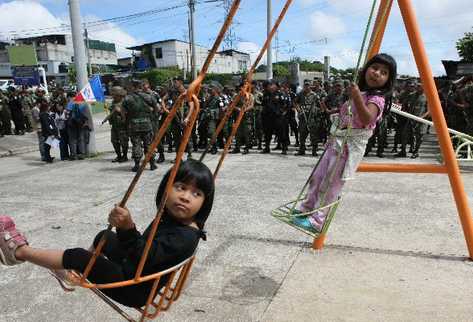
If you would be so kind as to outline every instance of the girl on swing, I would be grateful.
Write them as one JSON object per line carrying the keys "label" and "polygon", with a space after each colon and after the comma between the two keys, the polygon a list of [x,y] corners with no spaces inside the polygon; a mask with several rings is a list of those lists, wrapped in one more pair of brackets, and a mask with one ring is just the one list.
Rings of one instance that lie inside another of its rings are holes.
{"label": "girl on swing", "polygon": [[[162,271],[178,264],[194,254],[200,238],[205,240],[204,225],[211,211],[214,195],[214,183],[212,173],[203,163],[193,160],[187,160],[182,163],[177,172],[176,178],[165,205],[165,209],[150,249],[143,271],[143,275],[148,275]],[[116,233],[109,231],[102,255],[98,257],[88,277],[91,282],[100,284],[117,282],[133,279],[151,228],[152,222],[143,234],[138,232],[128,209],[115,206],[110,212],[108,220],[111,225],[116,228]],[[89,250],[78,248],[63,250],[49,250],[30,247],[26,239],[15,227],[13,220],[7,216],[0,216],[0,262],[5,265],[16,265],[26,261],[52,270],[65,290],[73,290],[67,282],[68,269],[83,273],[97,245],[105,231],[98,234]],[[152,288],[153,280],[129,286],[111,289],[103,289],[102,292],[115,301],[129,307],[143,307]],[[158,209],[170,174],[169,170],[160,183],[156,197],[156,204]],[[158,289],[165,285],[168,278],[162,277]]]}
{"label": "girl on swing", "polygon": [[[388,54],[377,54],[368,61],[359,73],[358,84],[352,83],[349,89],[350,99],[340,107],[339,115],[332,125],[331,134],[326,146],[325,151],[310,178],[308,191],[305,200],[294,210],[294,214],[311,213],[307,216],[297,216],[293,218],[293,224],[300,228],[313,233],[320,233],[330,207],[318,210],[317,209],[335,202],[339,197],[345,181],[351,179],[363,157],[368,140],[372,135],[377,123],[389,110],[391,106],[391,99],[397,72],[396,61]],[[349,105],[351,105],[352,117],[349,116]]]}

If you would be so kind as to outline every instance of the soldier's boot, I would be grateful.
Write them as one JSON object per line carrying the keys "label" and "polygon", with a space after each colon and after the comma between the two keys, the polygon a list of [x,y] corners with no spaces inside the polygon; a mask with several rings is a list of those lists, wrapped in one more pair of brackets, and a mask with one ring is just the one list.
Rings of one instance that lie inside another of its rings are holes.
{"label": "soldier's boot", "polygon": [[217,145],[215,144],[213,144],[211,149],[210,152],[211,154],[215,155],[217,152]]}
{"label": "soldier's boot", "polygon": [[249,147],[247,146],[246,145],[242,153],[244,155],[245,155],[249,153]]}
{"label": "soldier's boot", "polygon": [[287,145],[283,144],[282,146],[282,150],[281,154],[283,155],[287,155]]}
{"label": "soldier's boot", "polygon": [[262,143],[263,142],[259,141],[257,146],[257,150],[262,150],[263,148],[262,147]]}
{"label": "soldier's boot", "polygon": [[135,157],[134,162],[135,163],[131,170],[133,172],[137,172],[140,166],[140,159],[136,159]]}
{"label": "soldier's boot", "polygon": [[160,150],[162,151],[159,151],[159,157],[158,155],[157,163],[161,163],[165,161],[164,151]]}
{"label": "soldier's boot", "polygon": [[157,166],[154,158],[151,158],[150,163],[150,170],[153,171],[157,169]]}
{"label": "soldier's boot", "polygon": [[275,150],[282,150],[281,142],[280,144],[279,141],[274,149]]}
{"label": "soldier's boot", "polygon": [[305,144],[301,144],[299,147],[298,151],[294,154],[297,156],[301,156],[305,155],[305,151],[306,149]]}
{"label": "soldier's boot", "polygon": [[233,154],[241,153],[240,148],[239,146],[235,146],[233,150],[228,153]]}
{"label": "soldier's boot", "polygon": [[269,142],[264,144],[266,145],[265,146],[263,150],[259,152],[262,154],[269,154],[270,152]]}
{"label": "soldier's boot", "polygon": [[315,148],[313,145],[312,150],[312,156],[318,156],[317,151],[317,145],[315,145]]}
{"label": "soldier's boot", "polygon": [[397,157],[404,157],[408,156],[406,154],[405,148],[401,148],[401,151],[394,156]]}
{"label": "soldier's boot", "polygon": [[127,157],[128,151],[128,146],[123,146],[122,149],[122,153],[121,158],[118,162],[122,163],[123,162],[127,162],[128,160],[128,155]]}
{"label": "soldier's boot", "polygon": [[122,158],[121,151],[121,146],[118,144],[113,144],[113,147],[116,154],[116,158],[112,160],[113,163],[120,162],[121,158]]}
{"label": "soldier's boot", "polygon": [[419,156],[418,152],[420,148],[420,146],[422,142],[423,141],[419,140],[416,143],[416,145],[412,152],[411,158],[414,159],[418,157]]}

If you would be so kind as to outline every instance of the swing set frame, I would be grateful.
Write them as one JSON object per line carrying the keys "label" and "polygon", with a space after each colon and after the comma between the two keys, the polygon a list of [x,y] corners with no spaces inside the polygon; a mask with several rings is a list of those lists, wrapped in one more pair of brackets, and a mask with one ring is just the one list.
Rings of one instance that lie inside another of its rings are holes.
{"label": "swing set frame", "polygon": [[[436,164],[404,164],[382,163],[361,163],[358,168],[359,172],[417,173],[446,174],[448,175],[456,206],[468,250],[469,258],[473,260],[473,222],[469,205],[459,167],[451,141],[430,65],[413,6],[411,0],[397,0],[418,70],[434,126],[437,134],[444,163],[440,165]],[[377,54],[380,49],[394,0],[381,0],[372,34],[371,45],[367,55],[368,59]],[[323,232],[314,239],[312,247],[317,250],[322,250],[327,233]]]}

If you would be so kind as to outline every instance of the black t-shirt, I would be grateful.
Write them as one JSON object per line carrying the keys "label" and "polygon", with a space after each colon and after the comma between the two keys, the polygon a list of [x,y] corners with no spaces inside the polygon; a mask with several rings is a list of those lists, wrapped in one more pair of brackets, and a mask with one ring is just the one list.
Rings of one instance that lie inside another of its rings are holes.
{"label": "black t-shirt", "polygon": [[[172,267],[183,261],[192,255],[195,251],[202,233],[199,229],[179,223],[169,217],[162,219],[154,238],[144,267],[142,275],[148,275],[156,273]],[[122,265],[125,274],[130,279],[134,277],[137,268],[153,223],[151,223],[142,235],[136,228],[129,230],[117,230],[117,236],[122,248],[128,253],[127,260]]]}

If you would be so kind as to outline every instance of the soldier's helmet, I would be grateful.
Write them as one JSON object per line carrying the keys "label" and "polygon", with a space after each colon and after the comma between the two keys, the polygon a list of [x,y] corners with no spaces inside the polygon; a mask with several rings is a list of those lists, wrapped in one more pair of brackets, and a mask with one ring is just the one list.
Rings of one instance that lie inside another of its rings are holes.
{"label": "soldier's helmet", "polygon": [[118,96],[125,97],[127,94],[126,90],[124,89],[120,86],[113,86],[111,89],[111,95],[114,96]]}
{"label": "soldier's helmet", "polygon": [[209,87],[212,89],[214,89],[218,91],[219,92],[221,92],[223,90],[223,86],[218,82],[217,81],[213,81],[211,82]]}
{"label": "soldier's helmet", "polygon": [[143,81],[139,79],[132,79],[130,83],[133,88],[141,88],[143,83]]}

